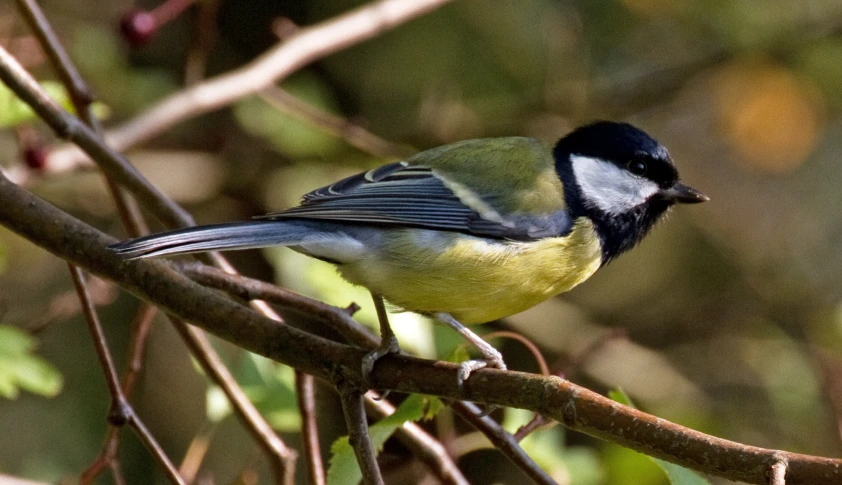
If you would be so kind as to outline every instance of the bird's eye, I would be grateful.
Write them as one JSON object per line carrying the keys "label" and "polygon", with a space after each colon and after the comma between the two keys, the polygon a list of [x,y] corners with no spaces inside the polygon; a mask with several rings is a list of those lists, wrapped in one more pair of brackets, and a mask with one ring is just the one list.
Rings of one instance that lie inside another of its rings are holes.
{"label": "bird's eye", "polygon": [[637,176],[642,176],[646,174],[648,168],[647,164],[644,160],[638,159],[634,159],[628,162],[627,167],[628,171]]}

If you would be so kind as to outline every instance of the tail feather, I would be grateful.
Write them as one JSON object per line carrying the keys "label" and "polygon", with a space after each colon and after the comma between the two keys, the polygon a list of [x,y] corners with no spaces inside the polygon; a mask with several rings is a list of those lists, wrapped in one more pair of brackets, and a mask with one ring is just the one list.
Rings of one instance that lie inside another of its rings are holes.
{"label": "tail feather", "polygon": [[136,238],[112,245],[109,248],[125,259],[135,259],[229,249],[248,249],[282,245],[296,245],[311,232],[292,221],[259,221],[252,221],[210,225],[187,228]]}

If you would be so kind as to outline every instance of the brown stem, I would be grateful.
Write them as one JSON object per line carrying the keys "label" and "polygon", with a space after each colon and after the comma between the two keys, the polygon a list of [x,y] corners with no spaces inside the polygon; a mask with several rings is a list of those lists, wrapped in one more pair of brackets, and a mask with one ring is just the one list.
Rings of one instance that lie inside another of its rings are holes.
{"label": "brown stem", "polygon": [[158,308],[147,303],[141,303],[141,307],[132,324],[131,341],[129,345],[129,354],[127,362],[127,368],[123,377],[122,388],[123,392],[127,397],[131,395],[138,375],[142,369],[143,359],[143,354],[148,334],[155,316],[158,312]]}
{"label": "brown stem", "polygon": [[260,446],[268,457],[275,476],[279,485],[290,485],[294,483],[295,460],[297,459],[297,453],[285,445],[262,417],[254,406],[249,400],[221,360],[204,333],[176,318],[170,318],[175,327],[204,371],[221,389],[231,403],[235,413]]}
{"label": "brown stem", "polygon": [[315,383],[312,376],[296,371],[295,376],[296,390],[298,405],[302,420],[302,441],[304,445],[304,452],[308,467],[309,481],[310,485],[325,485],[325,475],[319,442],[316,415]]}
{"label": "brown stem", "polygon": [[[412,422],[405,422],[395,433],[396,438],[414,453],[442,483],[449,485],[470,485],[467,480],[455,464],[442,444],[418,425]],[[372,416],[381,420],[395,412],[395,407],[385,400],[381,399],[376,400],[367,395],[365,404],[367,409]]]}
{"label": "brown stem", "polygon": [[[105,337],[94,305],[90,297],[83,273],[78,267],[68,263],[69,269],[82,306],[100,363],[105,373],[110,395],[112,399],[112,405],[109,415],[109,423],[118,427],[126,423],[130,424],[173,483],[181,484],[185,483],[165,453],[145,427],[123,394]],[[108,460],[109,465],[113,464],[115,455],[111,454]]]}
{"label": "brown stem", "polygon": [[363,395],[355,386],[340,389],[343,412],[348,431],[349,442],[354,450],[361,471],[364,485],[384,485],[380,470],[376,458],[376,452],[370,437]]}
{"label": "brown stem", "polygon": [[[351,46],[372,38],[448,3],[453,0],[377,0],[315,25],[297,30],[292,36],[283,40],[250,63],[243,67],[203,81],[167,97],[137,117],[105,134],[109,145],[121,151],[149,140],[185,120],[226,106],[238,100],[267,88],[314,61]],[[51,152],[47,164],[50,170],[59,171],[73,169],[87,158],[75,148],[67,147]]]}
{"label": "brown stem", "polygon": [[293,116],[345,140],[348,144],[360,150],[385,159],[401,159],[412,155],[416,151],[406,147],[389,142],[368,131],[362,127],[343,118],[321,110],[303,101],[277,86],[270,86],[260,92],[259,96],[270,105],[282,112]]}
{"label": "brown stem", "polygon": [[556,485],[555,481],[529,457],[519,445],[517,440],[488,416],[481,416],[481,410],[472,403],[464,402],[454,402],[451,406],[455,413],[485,435],[494,445],[498,449],[517,466],[529,476],[536,484],[551,485]]}
{"label": "brown stem", "polygon": [[787,465],[785,461],[780,461],[775,463],[770,467],[769,474],[769,485],[786,485],[786,479]]}

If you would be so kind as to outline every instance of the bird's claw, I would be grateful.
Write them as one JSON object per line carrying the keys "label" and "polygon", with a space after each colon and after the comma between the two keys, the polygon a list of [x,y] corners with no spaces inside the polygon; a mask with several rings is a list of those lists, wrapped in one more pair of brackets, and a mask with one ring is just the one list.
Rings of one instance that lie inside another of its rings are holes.
{"label": "bird's claw", "polygon": [[[461,363],[457,377],[457,384],[462,391],[464,383],[473,372],[480,369],[488,367],[495,368],[501,370],[506,370],[507,368],[500,353],[495,348],[496,355],[487,354],[485,360],[471,360]],[[477,414],[477,417],[486,417],[501,407],[495,405],[489,405],[481,412]]]}
{"label": "bird's claw", "polygon": [[396,354],[401,352],[400,346],[396,337],[393,335],[381,339],[380,345],[365,355],[362,360],[362,375],[364,382],[371,384],[371,374],[377,361],[388,354]]}
{"label": "bird's claw", "polygon": [[470,360],[461,363],[457,378],[457,383],[460,389],[462,389],[465,381],[469,378],[472,373],[477,370],[488,367],[503,370],[508,370],[500,352],[490,347],[488,349],[480,349],[483,354],[483,359],[479,360]]}

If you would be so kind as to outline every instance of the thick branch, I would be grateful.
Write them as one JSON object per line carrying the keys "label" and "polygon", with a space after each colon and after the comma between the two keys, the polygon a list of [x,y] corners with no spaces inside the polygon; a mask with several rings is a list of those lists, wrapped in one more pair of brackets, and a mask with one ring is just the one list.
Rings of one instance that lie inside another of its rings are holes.
{"label": "thick branch", "polygon": [[[757,448],[706,435],[626,407],[562,379],[516,372],[483,369],[474,373],[462,390],[456,385],[457,365],[391,354],[379,360],[372,377],[377,388],[434,395],[455,400],[467,400],[533,410],[561,422],[570,428],[703,472],[755,484],[767,483],[769,468],[785,456],[787,462],[786,481],[789,485],[828,485],[842,482],[842,461]],[[76,219],[0,176],[0,223],[48,251],[93,273],[112,280],[142,299],[154,303],[170,313],[248,350],[286,364],[325,380],[361,382],[361,362],[366,350],[332,342],[274,321],[195,283],[180,273],[169,262],[156,260],[122,261],[105,247],[114,240]]]}

